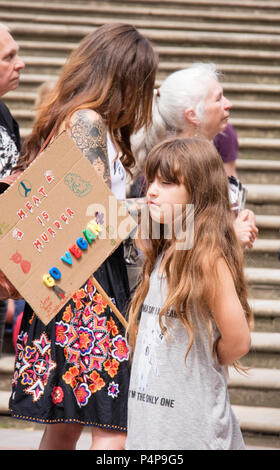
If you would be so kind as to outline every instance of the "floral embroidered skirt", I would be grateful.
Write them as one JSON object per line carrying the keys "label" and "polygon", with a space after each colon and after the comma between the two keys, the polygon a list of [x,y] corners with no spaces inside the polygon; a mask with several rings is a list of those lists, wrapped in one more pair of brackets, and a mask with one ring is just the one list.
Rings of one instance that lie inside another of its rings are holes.
{"label": "floral embroidered skirt", "polygon": [[[67,422],[125,431],[127,424],[127,405],[129,378],[129,352],[123,327],[109,307],[90,281],[87,281],[50,323],[46,327],[32,311],[28,304],[25,309],[18,339],[14,373],[10,403],[10,410],[13,417],[44,423],[56,423]],[[121,245],[103,264],[93,275],[124,315],[129,295],[128,281],[125,263],[123,257],[123,246]]]}

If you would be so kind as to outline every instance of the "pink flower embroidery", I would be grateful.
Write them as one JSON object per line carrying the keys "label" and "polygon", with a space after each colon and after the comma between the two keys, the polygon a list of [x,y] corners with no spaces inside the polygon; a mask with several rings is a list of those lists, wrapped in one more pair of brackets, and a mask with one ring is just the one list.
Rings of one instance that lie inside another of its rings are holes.
{"label": "pink flower embroidery", "polygon": [[126,340],[120,335],[117,336],[117,337],[113,339],[112,344],[112,355],[113,357],[121,362],[128,360],[129,354],[129,349]]}
{"label": "pink flower embroidery", "polygon": [[64,393],[61,387],[59,386],[53,388],[52,396],[52,400],[54,404],[57,404],[62,402],[63,401]]}

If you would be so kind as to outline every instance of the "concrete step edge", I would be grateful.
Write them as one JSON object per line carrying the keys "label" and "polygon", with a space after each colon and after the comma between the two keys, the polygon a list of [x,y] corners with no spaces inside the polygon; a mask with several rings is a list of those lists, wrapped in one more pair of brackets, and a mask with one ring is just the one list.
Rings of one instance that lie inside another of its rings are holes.
{"label": "concrete step edge", "polygon": [[[250,64],[251,65],[245,64],[234,64],[218,63],[216,64],[218,72],[229,73],[231,72],[234,73],[261,74],[264,75],[274,75],[272,74],[278,75],[280,70],[279,66],[274,65],[266,66],[268,65]],[[166,70],[170,72],[170,73],[177,70],[190,67],[193,62],[186,62],[160,61],[159,66],[159,70]]]}
{"label": "concrete step edge", "polygon": [[0,389],[0,414],[6,414],[8,413],[9,405],[9,401],[11,394],[11,392],[5,391],[1,391]]}
{"label": "concrete step edge", "polygon": [[22,139],[24,139],[30,135],[31,131],[31,127],[29,128],[20,128],[20,135]]}
{"label": "concrete step edge", "polygon": [[[219,43],[222,41],[224,45],[227,44],[237,44],[241,45],[245,44],[249,44],[257,46],[271,45],[275,47],[280,44],[280,37],[276,34],[259,34],[233,33],[210,32],[204,31],[199,32],[195,31],[173,31],[166,29],[162,29],[154,30],[150,28],[139,28],[139,30],[151,40],[158,41],[165,41],[167,40],[173,42],[188,41],[192,43],[198,43],[202,41],[207,41],[207,43]],[[9,26],[14,35],[20,34],[45,35],[55,35],[59,37],[65,37],[69,36],[82,38],[83,37],[94,29],[94,27],[80,26],[67,26],[62,24],[58,26],[54,25],[47,25],[43,23],[31,24],[16,22],[9,22]]]}
{"label": "concrete step edge", "polygon": [[256,225],[260,228],[280,229],[280,216],[274,215],[256,215]]}
{"label": "concrete step edge", "polygon": [[259,111],[265,110],[266,111],[280,111],[280,103],[269,101],[264,101],[260,100],[260,101],[238,100],[233,99],[231,101],[234,110],[237,109],[247,109]]}
{"label": "concrete step edge", "polygon": [[251,351],[258,352],[267,352],[280,353],[280,333],[269,332],[252,332],[251,335]]}
{"label": "concrete step edge", "polygon": [[250,368],[247,372],[247,374],[239,373],[233,367],[229,367],[228,373],[229,371],[228,386],[231,387],[236,387],[252,389],[271,390],[280,390],[280,369],[255,368]]}
{"label": "concrete step edge", "polygon": [[267,171],[274,170],[272,171],[279,170],[280,170],[280,160],[271,160],[251,159],[247,159],[239,158],[236,163],[237,167],[237,169],[244,170],[252,170],[257,171],[257,170]]}
{"label": "concrete step edge", "polygon": [[25,56],[21,54],[20,56],[23,61],[24,61],[26,66],[30,65],[41,66],[48,66],[61,67],[65,64],[66,58],[61,57],[57,57],[49,56],[51,57],[39,56]]}
{"label": "concrete step edge", "polygon": [[235,49],[226,48],[202,47],[183,47],[171,45],[155,45],[155,48],[159,54],[164,55],[170,55],[191,56],[195,55],[204,56],[212,56],[214,55],[222,57],[232,57],[257,59],[257,58],[269,60],[273,59],[278,59],[280,56],[280,52],[273,50],[260,50],[256,51],[251,49]]}
{"label": "concrete step edge", "polygon": [[276,317],[280,317],[280,300],[260,299],[250,299],[252,298],[248,299],[249,304],[252,309],[255,316],[256,317],[261,317],[265,316],[269,317],[273,316]]}
{"label": "concrete step edge", "polygon": [[0,373],[5,374],[12,374],[14,369],[14,367],[15,355],[11,354],[3,354],[0,359]]}
{"label": "concrete step edge", "polygon": [[[267,10],[272,10],[273,14],[275,9],[277,10],[277,2],[255,2],[230,1],[212,2],[200,0],[190,2],[182,0],[163,0],[162,2],[159,0],[153,0],[153,4],[157,4],[161,5],[167,3],[169,6],[173,4],[177,6],[176,10],[180,7],[189,7],[183,10],[179,8],[179,14],[183,14],[185,12],[194,11],[190,8],[191,4],[195,7],[199,6],[208,6],[217,7],[218,11],[213,12],[218,15],[221,7],[227,8],[222,13],[231,15],[235,13],[240,17],[247,13],[252,18],[251,12],[244,10],[253,7],[255,11],[254,12],[258,19],[262,12],[265,15]],[[64,12],[75,12],[79,7],[79,11],[83,11],[92,13],[97,6],[104,9],[104,5],[99,6],[101,2],[90,2],[90,6],[81,4],[71,5],[64,3],[56,2],[57,7],[49,3],[47,6],[42,2],[25,2],[13,1],[9,2],[5,1],[1,1],[0,6],[8,6],[30,8],[34,10],[61,10]],[[150,1],[141,0],[136,2],[137,6],[134,7],[140,12],[147,11],[147,4],[148,2],[149,12],[151,14],[160,10],[156,5],[153,9],[149,6]],[[228,12],[228,8],[230,5],[242,9],[238,12]],[[122,8],[125,3],[129,4],[125,8],[130,7],[130,2],[119,2],[118,8]],[[205,14],[205,10],[198,9],[197,12],[201,12]],[[166,9],[160,9],[166,13]],[[273,18],[276,16],[272,14],[270,16]],[[214,11],[210,10],[210,16],[212,12]],[[145,5],[143,7],[138,5]],[[263,11],[257,11],[259,10],[265,10]]]}
{"label": "concrete step edge", "polygon": [[20,81],[21,83],[32,82],[44,82],[44,81],[56,79],[59,76],[56,74],[39,73],[37,74],[33,73],[29,73],[23,72],[20,77]]}
{"label": "concrete step edge", "polygon": [[22,91],[18,90],[20,91],[10,91],[6,96],[5,94],[2,98],[3,101],[20,101],[24,100],[29,101],[35,101],[37,94],[36,92],[32,92]]}
{"label": "concrete step edge", "polygon": [[280,409],[250,406],[251,407],[245,406],[233,405],[232,407],[235,414],[237,418],[242,431],[247,431],[270,434],[276,434],[280,433]]}
{"label": "concrete step edge", "polygon": [[[57,11],[53,15],[43,14],[34,14],[31,10],[29,13],[1,12],[0,17],[2,21],[9,22],[30,22],[34,21],[45,24],[54,24],[95,26],[99,26],[108,22],[115,21],[116,17],[115,14],[128,14],[132,16],[129,20],[136,28],[146,28],[176,30],[187,30],[225,32],[243,32],[251,34],[279,34],[280,30],[279,25],[275,26],[255,24],[250,22],[252,18],[248,15],[246,23],[244,16],[236,15],[228,15],[218,14],[217,18],[230,20],[234,21],[220,24],[216,22],[211,22],[199,21],[201,18],[201,12],[196,11],[188,12],[182,12],[180,16],[174,9],[167,15],[166,10],[153,10],[152,15],[146,12],[142,12],[148,17],[144,18],[137,17],[137,10],[129,8],[123,9],[110,5],[106,11],[101,5],[98,9],[99,15],[95,17],[84,16],[74,16],[66,15]],[[118,21],[123,22],[127,22],[127,17],[118,17]],[[235,20],[243,19],[242,23],[234,23]],[[203,18],[213,19],[213,16],[208,15]],[[169,19],[163,19],[159,16],[167,16]],[[106,14],[103,16],[99,16],[101,14]],[[185,20],[181,19],[185,16]],[[193,17],[194,21],[190,21]]]}
{"label": "concrete step edge", "polygon": [[[224,92],[229,93],[239,93],[258,94],[260,93],[269,95],[274,94],[280,94],[280,85],[273,84],[251,83],[243,83],[223,82],[222,84]],[[156,82],[156,86],[160,86],[163,80],[159,78]]]}
{"label": "concrete step edge", "polygon": [[[157,52],[162,55],[166,54],[174,56],[174,55],[187,56],[197,56],[195,57],[207,56],[212,57],[213,55],[217,56],[226,57],[242,58],[246,59],[250,58],[255,60],[259,59],[266,60],[278,60],[280,57],[280,52],[276,51],[264,50],[240,49],[237,48],[231,49],[208,47],[209,48],[197,47],[163,46],[155,44],[154,47]],[[36,49],[41,50],[53,50],[54,52],[57,50],[65,50],[68,54],[79,42],[63,42],[59,41],[51,42],[45,42],[38,39],[30,40],[26,40],[19,38],[17,40],[19,47],[32,50],[32,54]]]}
{"label": "concrete step edge", "polygon": [[231,122],[235,127],[252,128],[256,129],[257,128],[263,128],[268,129],[275,128],[279,129],[280,127],[280,120],[276,119],[269,119],[249,118],[231,118]]}
{"label": "concrete step edge", "polygon": [[[172,1],[166,0],[153,0],[153,3],[159,3],[159,4],[163,3],[181,5],[189,5],[214,6],[220,7],[223,5],[227,7],[231,7],[250,8],[252,7],[258,9],[277,9],[280,4],[276,1],[267,1],[267,2],[259,0],[257,2],[253,0],[231,0],[225,1],[227,0],[170,0]],[[141,3],[146,4],[150,2],[150,0],[138,0],[137,3]],[[119,2],[122,3],[128,3],[126,2]]]}
{"label": "concrete step edge", "polygon": [[[248,251],[252,253],[258,252],[278,254],[280,251],[280,238],[279,240],[269,239],[257,239],[254,243],[254,244],[253,248]],[[279,268],[280,266],[280,260],[279,262]]]}
{"label": "concrete step edge", "polygon": [[258,227],[263,228],[273,228],[280,229],[280,215],[256,215],[256,222]]}
{"label": "concrete step edge", "polygon": [[249,285],[250,284],[257,284],[275,286],[280,286],[280,269],[260,268],[247,268],[247,266],[244,270],[246,279]]}
{"label": "concrete step edge", "polygon": [[12,112],[13,116],[16,120],[25,119],[31,119],[31,120],[35,117],[36,113],[33,109],[13,109]]}
{"label": "concrete step edge", "polygon": [[261,137],[262,138],[252,137],[240,137],[238,138],[239,148],[242,149],[246,149],[250,148],[257,149],[280,149],[280,139],[265,138]]}
{"label": "concrete step edge", "polygon": [[271,185],[267,184],[249,184],[245,183],[244,185],[248,191],[247,199],[247,203],[259,203],[263,204],[269,202],[275,203],[276,202],[280,202],[280,185],[272,184]]}

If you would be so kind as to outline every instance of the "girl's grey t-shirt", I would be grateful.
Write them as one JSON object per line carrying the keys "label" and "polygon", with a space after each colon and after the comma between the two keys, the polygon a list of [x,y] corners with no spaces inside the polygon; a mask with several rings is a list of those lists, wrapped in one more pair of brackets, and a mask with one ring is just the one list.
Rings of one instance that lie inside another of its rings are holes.
{"label": "girl's grey t-shirt", "polygon": [[[168,336],[162,335],[159,325],[159,312],[164,303],[166,292],[166,282],[155,270],[151,276],[149,292],[143,304],[136,347],[133,358],[128,401],[128,430],[126,446],[127,450],[236,450],[244,450],[245,446],[239,426],[230,404],[225,369],[213,358],[207,331],[195,320],[199,332],[195,336],[194,343],[185,362],[185,356],[188,345],[188,333],[174,311],[169,312],[168,321]],[[217,338],[219,332],[214,324],[213,339]]]}

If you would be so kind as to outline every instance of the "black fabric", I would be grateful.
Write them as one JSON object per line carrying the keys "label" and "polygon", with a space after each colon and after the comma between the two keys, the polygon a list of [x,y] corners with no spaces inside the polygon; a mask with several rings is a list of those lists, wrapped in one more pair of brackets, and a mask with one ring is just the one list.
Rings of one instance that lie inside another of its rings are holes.
{"label": "black fabric", "polygon": [[[34,315],[29,305],[26,305],[18,338],[12,394],[10,401],[10,409],[14,417],[44,423],[70,422],[118,430],[126,431],[127,421],[127,407],[129,376],[130,372],[128,348],[123,327],[110,309],[97,292],[89,280],[72,298],[50,323],[46,326]],[[125,312],[129,294],[127,275],[122,244],[103,264],[93,275],[116,304],[120,311]]]}
{"label": "black fabric", "polygon": [[8,306],[8,301],[4,300],[0,300],[0,356],[2,355],[3,347],[4,336],[5,328],[5,323]]}

